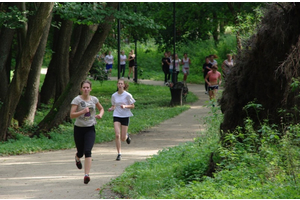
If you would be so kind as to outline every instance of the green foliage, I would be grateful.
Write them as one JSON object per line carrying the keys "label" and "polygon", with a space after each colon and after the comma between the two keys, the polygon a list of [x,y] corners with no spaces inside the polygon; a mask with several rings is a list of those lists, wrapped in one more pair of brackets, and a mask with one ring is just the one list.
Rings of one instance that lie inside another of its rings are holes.
{"label": "green foliage", "polygon": [[[38,137],[29,137],[37,127],[35,126],[47,115],[52,105],[42,105],[41,109],[38,110],[36,116],[35,121],[33,126],[26,126],[14,129],[10,127],[10,133],[12,133],[12,137],[6,142],[0,142],[0,155],[13,155],[51,150],[74,148],[73,129],[73,123],[65,123],[48,133],[50,139],[44,136]],[[169,107],[170,97],[169,87],[165,87],[135,84],[131,82],[130,84],[129,91],[136,100],[135,109],[132,111],[134,115],[131,119],[129,130],[132,134],[138,133],[147,128],[154,126],[167,119],[175,116],[188,109],[188,105],[173,107]],[[97,97],[104,108],[106,112],[101,120],[99,120],[95,127],[96,131],[96,143],[114,140],[115,136],[113,126],[112,113],[106,111],[111,105],[111,96],[117,89],[117,81],[104,81],[102,84],[98,81],[92,81],[93,89],[91,94]],[[187,103],[196,101],[197,97],[192,94],[188,94]]]}
{"label": "green foliage", "polygon": [[62,3],[55,3],[54,9],[54,13],[60,15],[61,18],[67,20],[71,20],[75,23],[81,25],[90,25],[103,23],[106,16],[112,13],[112,10],[104,9],[106,4],[107,3],[97,2],[87,2],[89,3],[83,2],[66,2]]}
{"label": "green foliage", "polygon": [[[207,124],[207,130],[200,135],[193,143],[189,143],[171,148],[164,149],[145,162],[140,162],[128,167],[122,175],[110,183],[113,191],[120,193],[127,198],[178,199],[259,199],[269,198],[274,199],[287,199],[300,198],[299,190],[300,188],[300,153],[300,124],[288,125],[283,137],[278,137],[279,132],[276,125],[268,125],[267,120],[263,120],[263,125],[260,132],[255,132],[253,128],[253,122],[249,119],[245,120],[246,125],[244,130],[237,128],[234,134],[230,133],[226,135],[226,140],[231,144],[225,148],[221,146],[218,140],[218,131],[222,117],[218,108],[212,108],[210,116],[205,118],[204,123]],[[214,152],[213,160],[217,164],[212,178],[205,175],[208,165],[208,160],[211,152]]]}
{"label": "green foliage", "polygon": [[[217,62],[218,60],[219,71],[221,71],[221,66],[222,62],[226,59],[226,54],[230,53],[234,53],[236,48],[236,41],[235,36],[231,35],[223,35],[220,39],[217,49],[215,45],[213,39],[202,41],[201,40],[195,41],[190,41],[176,50],[180,59],[182,59],[185,52],[188,53],[188,57],[190,58],[192,63],[190,67],[190,74],[187,79],[187,82],[192,83],[204,83],[204,79],[202,69],[203,65],[205,61],[205,57],[211,54],[215,54],[218,55]],[[160,81],[164,82],[164,74],[162,70],[161,60],[163,57],[164,52],[158,50],[158,46],[154,43],[153,39],[146,42],[148,43],[137,43],[137,57],[138,71],[142,70],[142,76],[138,76],[138,79],[148,79]],[[135,48],[134,43],[128,44],[122,44],[121,49],[124,50],[127,57],[130,50]],[[183,80],[182,66],[180,66],[180,72],[178,76],[178,82]],[[115,49],[112,53],[114,57],[114,63],[117,63],[117,52]],[[117,76],[116,64],[115,64],[112,72],[112,76]],[[128,70],[128,63],[127,61],[125,77],[127,76]]]}
{"label": "green foliage", "polygon": [[28,11],[22,12],[15,6],[10,6],[7,8],[2,8],[0,11],[0,27],[4,26],[5,27],[12,29],[15,29],[24,27],[24,24],[27,23],[28,20],[25,15],[29,13]]}

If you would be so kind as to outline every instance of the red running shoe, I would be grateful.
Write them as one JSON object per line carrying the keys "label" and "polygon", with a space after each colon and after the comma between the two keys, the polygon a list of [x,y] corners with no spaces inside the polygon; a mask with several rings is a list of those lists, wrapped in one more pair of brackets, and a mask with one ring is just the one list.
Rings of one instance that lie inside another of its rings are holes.
{"label": "red running shoe", "polygon": [[90,179],[89,175],[85,175],[84,178],[84,183],[87,184],[89,183]]}

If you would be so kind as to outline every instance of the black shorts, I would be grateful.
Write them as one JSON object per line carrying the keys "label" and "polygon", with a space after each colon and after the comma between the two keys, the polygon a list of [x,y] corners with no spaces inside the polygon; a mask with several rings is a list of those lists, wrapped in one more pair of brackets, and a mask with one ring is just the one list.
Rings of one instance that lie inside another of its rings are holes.
{"label": "black shorts", "polygon": [[119,122],[122,124],[120,125],[127,126],[129,125],[129,120],[130,122],[129,117],[123,118],[117,117],[113,117],[113,121],[115,122]]}
{"label": "black shorts", "polygon": [[213,85],[215,86],[210,86],[208,87],[208,91],[211,91],[215,89],[218,89],[218,85]]}

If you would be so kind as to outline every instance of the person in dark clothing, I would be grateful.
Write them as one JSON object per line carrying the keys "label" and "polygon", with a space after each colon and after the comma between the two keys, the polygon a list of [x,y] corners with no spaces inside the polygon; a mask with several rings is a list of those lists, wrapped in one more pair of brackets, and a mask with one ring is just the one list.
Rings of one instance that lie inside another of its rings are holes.
{"label": "person in dark clothing", "polygon": [[[208,72],[211,71],[212,63],[211,65],[209,57],[208,55],[205,59],[205,63],[203,65],[203,70],[202,68],[204,78],[205,78]],[[206,90],[205,94],[208,94],[208,85],[206,81],[205,82],[205,92]]]}
{"label": "person in dark clothing", "polygon": [[162,69],[164,73],[165,77],[164,82],[164,84],[167,84],[168,82],[168,76],[170,72],[169,71],[169,67],[171,60],[170,62],[170,58],[169,58],[167,53],[164,54],[164,56],[166,57],[162,58]]}

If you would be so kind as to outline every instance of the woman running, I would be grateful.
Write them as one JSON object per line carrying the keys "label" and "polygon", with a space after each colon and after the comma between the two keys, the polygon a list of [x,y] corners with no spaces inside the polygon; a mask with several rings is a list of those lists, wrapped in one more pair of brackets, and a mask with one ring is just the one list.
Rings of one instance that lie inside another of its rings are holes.
{"label": "woman running", "polygon": [[212,70],[208,72],[205,78],[206,83],[208,84],[208,88],[210,99],[210,100],[214,100],[216,98],[216,94],[218,89],[218,87],[221,83],[221,73],[216,70],[218,69],[217,65],[213,65],[211,68]]}
{"label": "woman running", "polygon": [[113,114],[114,128],[115,130],[116,146],[118,154],[116,160],[119,161],[121,160],[121,141],[126,141],[130,145],[131,139],[128,133],[127,134],[129,123],[129,118],[133,115],[131,111],[135,106],[134,104],[135,102],[131,94],[126,91],[127,90],[129,85],[125,83],[124,79],[119,79],[117,84],[118,90],[118,91],[113,94],[111,100],[112,106],[107,110],[110,111],[114,111]]}
{"label": "woman running", "polygon": [[129,60],[128,58],[129,62],[129,69],[128,80],[130,80],[131,71],[133,74],[133,80],[134,78],[134,72],[135,68],[134,70],[135,64],[135,60],[134,62],[135,58],[134,50],[131,50],[129,54]]}
{"label": "woman running", "polygon": [[[90,81],[86,80],[81,83],[81,95],[79,95],[72,100],[71,105],[70,117],[72,119],[76,118],[74,126],[74,138],[77,150],[77,152],[75,155],[75,162],[78,169],[82,169],[82,165],[80,159],[85,155],[84,169],[85,173],[84,179],[84,183],[87,184],[90,180],[89,174],[91,166],[92,159],[91,158],[91,151],[93,147],[95,139],[95,129],[94,125],[96,124],[96,118],[101,119],[104,113],[104,110],[98,99],[94,96],[91,96],[90,93],[92,90],[92,85]],[[100,113],[96,115],[96,107],[100,112]]]}
{"label": "woman running", "polygon": [[113,65],[113,54],[112,56],[111,52],[110,50],[108,55],[106,55],[105,60],[106,66],[106,70],[108,74],[109,75],[111,76]]}
{"label": "woman running", "polygon": [[124,79],[125,69],[127,57],[124,53],[124,50],[121,51],[120,60],[120,65],[121,71],[120,69],[120,74],[122,74],[122,76]]}
{"label": "woman running", "polygon": [[182,70],[184,74],[183,82],[185,83],[188,75],[189,75],[189,71],[191,62],[190,58],[187,57],[187,53],[184,53],[184,56],[182,60],[182,66],[183,64]]}

